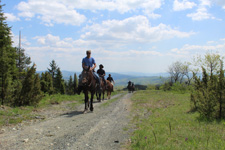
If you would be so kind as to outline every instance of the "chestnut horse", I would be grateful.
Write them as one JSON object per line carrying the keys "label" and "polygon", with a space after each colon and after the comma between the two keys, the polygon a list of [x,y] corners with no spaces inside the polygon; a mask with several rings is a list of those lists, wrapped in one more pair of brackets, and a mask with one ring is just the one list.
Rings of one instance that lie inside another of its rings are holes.
{"label": "chestnut horse", "polygon": [[[84,112],[85,114],[88,110],[90,106],[90,111],[93,111],[94,110],[93,105],[93,100],[94,94],[96,91],[96,80],[93,75],[93,72],[89,70],[90,68],[89,66],[87,69],[83,69],[82,74],[82,82],[83,92],[85,96],[85,107]],[[89,99],[88,92],[92,93],[91,94],[91,97],[90,102],[89,104]]]}
{"label": "chestnut horse", "polygon": [[[104,100],[104,96],[106,87],[105,85],[102,77],[100,77],[101,83],[100,87],[101,85],[101,91],[98,87],[98,90],[96,90],[96,94],[97,100],[99,100],[100,103],[102,99],[103,100]],[[101,96],[102,94],[102,98],[101,100]]]}
{"label": "chestnut horse", "polygon": [[107,80],[106,81],[106,85],[107,95],[107,99],[110,99],[111,97],[111,93],[113,90],[113,86],[111,82]]}

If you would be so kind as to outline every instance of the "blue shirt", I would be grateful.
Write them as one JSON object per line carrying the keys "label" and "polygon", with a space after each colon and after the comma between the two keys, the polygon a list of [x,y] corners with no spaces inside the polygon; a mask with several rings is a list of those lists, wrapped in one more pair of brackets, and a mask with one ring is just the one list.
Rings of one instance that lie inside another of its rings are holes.
{"label": "blue shirt", "polygon": [[82,64],[83,62],[85,66],[89,66],[92,67],[93,65],[94,63],[95,65],[95,60],[92,56],[91,58],[85,57],[84,59],[83,57]]}

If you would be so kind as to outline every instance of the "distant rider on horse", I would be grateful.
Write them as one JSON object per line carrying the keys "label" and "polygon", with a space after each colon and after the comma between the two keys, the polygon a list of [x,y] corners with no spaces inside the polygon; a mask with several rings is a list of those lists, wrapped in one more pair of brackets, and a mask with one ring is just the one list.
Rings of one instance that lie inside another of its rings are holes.
{"label": "distant rider on horse", "polygon": [[[108,77],[107,78],[107,79],[113,86],[114,87],[115,82],[114,81],[112,77],[111,78],[111,74],[110,73]],[[112,91],[114,91],[113,88]],[[113,85],[112,83],[113,81]]]}

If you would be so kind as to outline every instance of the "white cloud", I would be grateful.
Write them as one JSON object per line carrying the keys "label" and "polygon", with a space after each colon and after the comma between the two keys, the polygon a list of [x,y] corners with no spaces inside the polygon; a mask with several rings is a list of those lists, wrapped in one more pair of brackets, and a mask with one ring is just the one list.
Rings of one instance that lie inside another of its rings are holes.
{"label": "white cloud", "polygon": [[188,1],[189,0],[182,0],[181,2],[177,0],[174,0],[173,6],[173,10],[176,11],[180,11],[188,9],[192,9],[193,7],[197,5],[196,3]]}
{"label": "white cloud", "polygon": [[141,11],[151,18],[155,19],[160,17],[160,15],[154,13],[154,10],[160,8],[164,0],[106,0],[73,0],[75,1],[67,0],[32,0],[28,0],[28,2],[23,1],[18,4],[17,8],[20,12],[18,16],[25,17],[27,21],[34,17],[41,19],[44,24],[48,26],[52,26],[56,23],[58,24],[62,24],[79,25],[86,21],[86,17],[83,15],[77,12],[77,10],[86,10],[95,11],[100,10],[117,11],[120,13],[125,13],[133,11]]}
{"label": "white cloud", "polygon": [[209,6],[210,8],[211,4],[211,0],[198,0],[200,1],[200,5],[203,6]]}
{"label": "white cloud", "polygon": [[50,34],[45,35],[47,36],[37,36],[32,39],[36,39],[38,43],[39,44],[43,46],[57,47],[60,48],[69,48],[73,47],[73,40],[70,38],[66,38],[62,40],[61,40],[59,36],[54,36]]}
{"label": "white cloud", "polygon": [[[196,12],[188,14],[187,13],[187,17],[189,17],[193,19],[191,20],[198,21],[209,19],[216,19],[212,14],[208,13],[207,7],[211,7],[211,5],[212,5],[210,0],[199,0],[200,3],[196,11]],[[222,19],[217,19],[220,20]]]}
{"label": "white cloud", "polygon": [[221,6],[222,6],[223,9],[225,9],[225,1],[223,0],[215,0],[216,4],[217,4]]}
{"label": "white cloud", "polygon": [[225,50],[224,52],[225,46],[225,42],[222,38],[221,40],[216,42],[214,41],[209,41],[205,43],[207,44],[203,45],[193,45],[187,44],[180,48],[177,48],[171,49],[171,53],[168,54],[170,55],[177,56],[177,55],[184,58],[187,58],[197,54],[201,54],[203,55],[207,52],[209,51],[218,52],[222,55],[225,55]]}
{"label": "white cloud", "polygon": [[14,14],[10,13],[5,13],[3,14],[7,17],[7,21],[15,22],[16,21],[20,21],[20,18],[16,17]]}
{"label": "white cloud", "polygon": [[102,10],[117,11],[121,13],[123,13],[136,10],[137,9],[142,9],[146,10],[153,11],[156,9],[160,8],[164,0],[76,0],[72,1],[70,0],[63,0],[63,2],[64,4],[77,9],[96,10]]}
{"label": "white cloud", "polygon": [[148,19],[144,16],[134,16],[136,17],[132,17],[122,20],[111,20],[103,21],[102,24],[94,24],[90,26],[87,26],[85,30],[86,32],[80,36],[82,39],[88,41],[94,41],[102,43],[120,44],[139,43],[143,43],[154,42],[166,39],[170,39],[175,37],[180,38],[189,37],[195,33],[193,32],[182,32],[178,30],[174,29],[167,25],[163,24],[162,23],[157,26],[151,26],[151,25]]}
{"label": "white cloud", "polygon": [[20,2],[17,7],[21,12],[20,14],[19,12],[19,16],[24,17],[28,19],[30,19],[33,17],[37,16],[38,19],[41,19],[44,24],[48,26],[53,26],[54,23],[61,24],[79,25],[85,21],[86,19],[86,17],[85,16],[80,14],[75,10],[65,5],[61,2],[60,1],[44,0],[37,1],[35,0],[30,0],[26,3],[27,2]]}
{"label": "white cloud", "polygon": [[215,17],[214,17],[210,14],[208,12],[206,8],[204,7],[200,7],[202,8],[198,8],[197,11],[198,12],[187,14],[187,18],[188,17],[192,18],[192,20],[199,21],[207,19],[215,19]]}

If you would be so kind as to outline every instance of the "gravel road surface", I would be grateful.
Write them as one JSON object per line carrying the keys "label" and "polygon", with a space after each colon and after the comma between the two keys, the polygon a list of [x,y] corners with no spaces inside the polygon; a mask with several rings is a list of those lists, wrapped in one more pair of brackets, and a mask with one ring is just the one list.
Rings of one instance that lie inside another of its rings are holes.
{"label": "gravel road surface", "polygon": [[124,94],[119,94],[112,97],[113,98],[119,98],[116,101],[106,106],[101,105],[109,100],[106,100],[100,103],[96,102],[94,104],[94,112],[88,112],[87,114],[83,114],[84,104],[77,107],[74,111],[65,113],[52,118],[47,118],[43,121],[29,125],[25,125],[19,129],[12,128],[11,130],[6,130],[0,134],[0,149],[3,150],[115,150],[122,149],[122,145],[129,141],[129,132],[124,128],[127,128],[129,121],[129,115],[130,101],[131,93]]}

